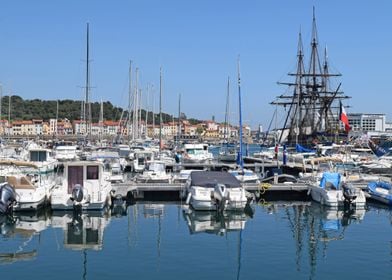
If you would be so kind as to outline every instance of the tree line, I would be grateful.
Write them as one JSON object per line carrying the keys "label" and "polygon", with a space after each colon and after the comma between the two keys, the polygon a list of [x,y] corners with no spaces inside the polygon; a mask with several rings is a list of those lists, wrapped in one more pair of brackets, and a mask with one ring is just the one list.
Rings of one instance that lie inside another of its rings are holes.
{"label": "tree line", "polygon": [[[81,101],[77,101],[68,99],[62,100],[58,100],[24,99],[16,95],[12,95],[10,105],[9,107],[9,96],[2,97],[1,102],[1,119],[6,119],[10,118],[11,121],[18,120],[26,120],[39,119],[46,120],[58,118],[59,119],[68,119],[72,121],[81,119]],[[103,103],[103,119],[117,121],[128,117],[128,111],[120,107],[114,106],[111,102],[107,101]],[[100,113],[101,104],[98,102],[91,102],[92,122],[98,122]],[[159,124],[159,114],[148,111],[148,123],[152,125],[154,116],[156,124]],[[178,121],[178,118],[162,112],[162,120],[164,123],[174,121]],[[142,120],[146,120],[146,111],[142,109],[141,114]],[[199,121],[195,119],[188,119],[193,124]],[[186,119],[185,114],[181,113],[181,119]],[[131,118],[133,113],[131,112]]]}

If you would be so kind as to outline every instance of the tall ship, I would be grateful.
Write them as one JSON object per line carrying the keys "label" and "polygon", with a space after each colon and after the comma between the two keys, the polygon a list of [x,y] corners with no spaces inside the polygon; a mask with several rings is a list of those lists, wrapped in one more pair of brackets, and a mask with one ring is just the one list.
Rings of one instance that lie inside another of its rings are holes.
{"label": "tall ship", "polygon": [[277,129],[276,138],[276,143],[285,143],[289,145],[309,145],[317,141],[333,141],[342,136],[339,124],[339,110],[343,100],[350,98],[340,90],[341,83],[335,82],[342,74],[331,72],[328,60],[327,48],[325,47],[323,58],[320,57],[315,12],[313,7],[313,16],[310,55],[309,59],[306,63],[303,47],[301,30],[299,34],[297,53],[296,72],[287,74],[295,81],[289,82],[278,82],[278,84],[288,86],[287,94],[283,94],[277,97],[271,104],[275,106],[283,106],[287,112],[282,129]]}

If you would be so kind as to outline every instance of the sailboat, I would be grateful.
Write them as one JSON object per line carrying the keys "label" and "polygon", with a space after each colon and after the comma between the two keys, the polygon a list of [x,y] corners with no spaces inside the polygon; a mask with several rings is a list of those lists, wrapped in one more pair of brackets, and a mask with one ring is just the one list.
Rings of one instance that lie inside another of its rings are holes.
{"label": "sailboat", "polygon": [[218,160],[224,162],[235,162],[237,157],[236,146],[228,142],[230,138],[229,133],[229,117],[228,119],[229,111],[229,102],[230,92],[229,87],[230,89],[230,78],[228,78],[227,85],[226,109],[225,116],[224,138],[224,140],[220,149],[218,157]]}
{"label": "sailboat", "polygon": [[249,169],[245,169],[244,167],[243,152],[243,143],[242,120],[241,89],[240,66],[240,62],[238,58],[238,82],[239,114],[239,147],[237,157],[237,168],[234,170],[229,170],[228,172],[235,176],[241,183],[260,183],[259,176],[251,170]]}

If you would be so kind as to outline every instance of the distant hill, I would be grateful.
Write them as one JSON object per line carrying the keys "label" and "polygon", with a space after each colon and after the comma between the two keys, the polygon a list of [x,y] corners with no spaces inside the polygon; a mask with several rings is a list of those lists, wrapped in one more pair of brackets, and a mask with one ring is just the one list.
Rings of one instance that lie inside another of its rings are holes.
{"label": "distant hill", "polygon": [[[57,100],[41,100],[39,99],[25,100],[16,95],[11,95],[11,120],[24,120],[39,119],[48,120],[51,118],[56,118],[57,104]],[[66,118],[72,121],[75,120],[80,119],[81,109],[81,102],[67,99],[58,101],[58,118],[61,119]],[[123,112],[122,108],[113,106],[109,101],[103,102],[103,112],[104,120],[112,120],[116,121],[120,119]],[[9,101],[9,96],[5,96],[2,98],[1,109],[1,119],[8,119]],[[99,122],[100,103],[95,102],[91,104],[92,114],[92,122]],[[169,122],[173,120],[172,115],[162,113],[162,118],[163,122]],[[156,124],[159,124],[159,113],[154,115]],[[148,122],[152,124],[152,113],[149,111]],[[145,119],[146,112],[142,109],[142,119]],[[128,113],[127,110],[125,110],[123,115],[127,117]],[[179,119],[174,118],[175,121]],[[192,119],[193,122],[197,120]]]}

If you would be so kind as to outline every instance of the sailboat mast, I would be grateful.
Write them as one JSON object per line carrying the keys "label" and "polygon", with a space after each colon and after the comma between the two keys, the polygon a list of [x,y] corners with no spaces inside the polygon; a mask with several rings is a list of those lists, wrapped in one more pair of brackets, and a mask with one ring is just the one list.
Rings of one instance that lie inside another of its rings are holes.
{"label": "sailboat mast", "polygon": [[178,111],[178,137],[177,142],[181,141],[180,140],[181,132],[181,92],[179,95]]}
{"label": "sailboat mast", "polygon": [[240,68],[240,60],[238,56],[238,88],[239,106],[239,149],[238,158],[241,169],[242,171],[244,168],[243,158],[242,143],[242,119],[241,100],[241,87]]}
{"label": "sailboat mast", "polygon": [[56,100],[56,117],[55,126],[56,124],[55,129],[55,135],[57,139],[58,133],[58,118],[59,106],[59,102],[60,101]]}
{"label": "sailboat mast", "polygon": [[92,118],[91,111],[90,88],[90,81],[89,64],[90,60],[89,59],[89,23],[87,23],[87,30],[86,51],[86,75],[85,96],[85,111],[86,117],[85,115],[86,125],[86,130],[87,136],[90,136],[91,130],[91,116]]}
{"label": "sailboat mast", "polygon": [[152,137],[155,138],[155,106],[154,91],[154,87],[152,84],[152,92],[151,90],[152,96]]}
{"label": "sailboat mast", "polygon": [[225,120],[224,138],[224,141],[225,139],[228,143],[228,137],[229,119],[228,115],[229,113],[229,105],[230,87],[230,77],[228,77],[227,86],[227,92],[226,103]]}
{"label": "sailboat mast", "polygon": [[159,94],[160,92],[159,101],[159,126],[160,124],[159,131],[159,153],[161,153],[162,145],[162,67],[160,67],[160,87]]}
{"label": "sailboat mast", "polygon": [[[100,132],[99,134],[100,138],[100,142],[102,142],[103,132],[103,102],[101,98],[100,110],[99,121]],[[121,127],[121,123],[122,119],[120,119],[120,129]]]}
{"label": "sailboat mast", "polygon": [[[11,126],[11,121],[10,123],[11,117],[11,95],[12,97],[11,91],[9,95],[8,110],[8,127],[10,128]],[[10,135],[10,130],[9,128],[8,131],[8,135]]]}
{"label": "sailboat mast", "polygon": [[145,137],[148,138],[148,120],[149,110],[148,112],[149,108],[149,100],[150,90],[150,86],[151,85],[147,84],[146,102],[145,119]]}
{"label": "sailboat mast", "polygon": [[134,96],[133,117],[133,139],[134,141],[137,137],[137,133],[138,129],[137,126],[138,122],[137,118],[138,118],[137,110],[138,88],[138,67],[136,67],[135,74],[135,85]]}
{"label": "sailboat mast", "polygon": [[130,60],[129,65],[129,81],[128,98],[129,98],[128,103],[129,101],[128,108],[128,129],[127,127],[128,135],[128,140],[130,140],[131,126],[131,115],[132,97],[132,60]]}
{"label": "sailboat mast", "polygon": [[138,131],[139,138],[142,138],[142,89],[139,89],[139,99],[138,97],[139,103],[139,119],[138,117],[139,121],[139,133]]}

